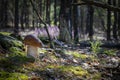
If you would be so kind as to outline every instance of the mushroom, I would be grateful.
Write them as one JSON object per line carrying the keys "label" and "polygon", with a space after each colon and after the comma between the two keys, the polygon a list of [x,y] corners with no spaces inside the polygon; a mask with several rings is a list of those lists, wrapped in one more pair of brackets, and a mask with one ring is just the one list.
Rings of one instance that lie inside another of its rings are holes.
{"label": "mushroom", "polygon": [[33,35],[27,35],[26,37],[25,35],[24,41],[23,41],[25,45],[25,51],[27,52],[27,56],[30,57],[38,58],[39,54],[38,53],[38,48],[42,48],[43,46],[43,44],[39,38]]}

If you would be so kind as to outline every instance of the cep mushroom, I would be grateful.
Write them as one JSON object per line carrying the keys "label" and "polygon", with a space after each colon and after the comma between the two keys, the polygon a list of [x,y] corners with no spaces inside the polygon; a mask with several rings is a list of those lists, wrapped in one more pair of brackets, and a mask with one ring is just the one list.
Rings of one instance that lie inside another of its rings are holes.
{"label": "cep mushroom", "polygon": [[30,57],[38,58],[39,54],[38,52],[38,48],[42,48],[43,46],[43,44],[39,38],[33,35],[27,35],[26,37],[25,35],[24,41],[23,41],[25,45],[25,51],[27,52],[27,56],[29,57],[32,56]]}

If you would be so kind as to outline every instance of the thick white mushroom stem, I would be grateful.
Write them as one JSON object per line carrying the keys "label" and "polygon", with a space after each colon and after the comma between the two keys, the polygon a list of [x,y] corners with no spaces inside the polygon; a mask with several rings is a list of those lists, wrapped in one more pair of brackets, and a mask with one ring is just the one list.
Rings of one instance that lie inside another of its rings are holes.
{"label": "thick white mushroom stem", "polygon": [[34,46],[28,45],[27,48],[27,56],[29,57],[33,57],[37,59],[39,56],[38,49],[39,48]]}

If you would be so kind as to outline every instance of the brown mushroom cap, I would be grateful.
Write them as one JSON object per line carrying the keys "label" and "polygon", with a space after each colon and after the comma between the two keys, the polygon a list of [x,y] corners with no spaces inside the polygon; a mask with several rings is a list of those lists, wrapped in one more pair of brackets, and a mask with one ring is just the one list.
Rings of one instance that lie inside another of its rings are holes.
{"label": "brown mushroom cap", "polygon": [[23,41],[25,45],[29,45],[37,47],[41,47],[39,48],[43,47],[43,44],[40,39],[33,35],[27,35],[26,37],[25,35],[24,41]]}

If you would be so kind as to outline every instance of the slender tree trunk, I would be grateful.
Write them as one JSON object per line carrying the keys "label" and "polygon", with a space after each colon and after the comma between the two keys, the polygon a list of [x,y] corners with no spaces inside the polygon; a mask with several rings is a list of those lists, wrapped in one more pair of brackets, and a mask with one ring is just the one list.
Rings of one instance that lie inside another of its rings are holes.
{"label": "slender tree trunk", "polygon": [[88,6],[88,10],[87,19],[86,30],[87,28],[86,32],[87,31],[89,35],[89,39],[92,40],[93,40],[93,21],[94,11],[93,6]]}
{"label": "slender tree trunk", "polygon": [[59,15],[59,19],[60,25],[59,24],[60,34],[60,38],[59,36],[60,40],[67,42],[68,43],[72,42],[71,41],[71,39],[68,27],[68,20],[67,22],[68,19],[66,13],[67,15],[66,10],[67,10],[68,12],[67,7],[66,3],[67,5],[66,0],[61,0],[60,11]]}
{"label": "slender tree trunk", "polygon": [[4,14],[3,16],[4,12],[4,3],[3,5],[4,1],[5,0],[0,0],[0,28],[4,27],[3,26],[4,20]]}
{"label": "slender tree trunk", "polygon": [[24,18],[23,13],[24,15],[23,11],[21,11],[21,15],[20,19],[21,23],[21,29],[24,30]]}
{"label": "slender tree trunk", "polygon": [[35,30],[35,17],[34,12],[35,14],[34,8],[33,10],[32,21],[32,26]]}
{"label": "slender tree trunk", "polygon": [[[39,11],[41,18],[42,16],[42,9],[43,3],[42,5],[43,0],[40,0],[39,3],[39,10],[41,11]],[[41,22],[40,23],[41,25]]]}
{"label": "slender tree trunk", "polygon": [[80,32],[80,37],[83,38],[84,32],[83,21],[84,23],[83,19],[84,19],[83,7],[81,5],[80,10],[80,30],[81,34]]}
{"label": "slender tree trunk", "polygon": [[[114,19],[113,32],[113,38],[116,39],[117,39],[117,13],[118,12],[114,11]],[[116,0],[113,0],[113,5],[116,6]]]}
{"label": "slender tree trunk", "polygon": [[50,0],[47,0],[46,3],[46,21],[50,26]]}
{"label": "slender tree trunk", "polygon": [[[111,12],[108,8],[107,13],[107,40],[111,40]],[[111,0],[108,0],[108,4],[111,5]]]}
{"label": "slender tree trunk", "polygon": [[24,11],[25,5],[24,6],[24,2],[23,0],[22,5],[23,5],[21,9],[21,14],[20,18],[21,24],[21,29],[24,30],[25,29],[24,26],[24,16],[25,18],[24,13],[25,15]]}
{"label": "slender tree trunk", "polygon": [[99,16],[102,27],[103,30],[106,31],[105,23],[104,18],[104,13],[101,13],[101,9],[98,9],[97,12],[98,12],[98,16]]}
{"label": "slender tree trunk", "polygon": [[17,34],[19,33],[19,6],[18,8],[19,4],[19,0],[15,0],[15,24],[14,33]]}
{"label": "slender tree trunk", "polygon": [[[73,29],[72,24],[73,26],[72,17],[72,6],[70,6],[69,13],[69,20],[68,25],[69,23],[69,30],[71,39],[73,39],[73,38],[72,31],[73,33],[72,27]],[[72,0],[69,1],[72,3]]]}
{"label": "slender tree trunk", "polygon": [[40,0],[39,3],[39,4],[40,16],[42,16],[42,0]]}
{"label": "slender tree trunk", "polygon": [[[120,39],[120,12],[118,12],[118,35]],[[118,5],[120,9],[120,0],[118,0]]]}
{"label": "slender tree trunk", "polygon": [[3,28],[7,27],[8,19],[8,0],[1,0],[0,3],[1,1],[0,8],[0,25],[2,28],[5,27]]}
{"label": "slender tree trunk", "polygon": [[5,10],[5,15],[4,13],[5,19],[4,26],[7,27],[8,25],[7,26],[8,20],[8,0],[4,0],[5,2],[5,6],[4,4]]}
{"label": "slender tree trunk", "polygon": [[54,25],[57,25],[57,19],[56,10],[57,4],[57,0],[54,0]]}
{"label": "slender tree trunk", "polygon": [[[74,32],[74,40],[76,44],[79,40],[78,29],[78,17],[77,19],[78,15],[78,11],[77,6],[76,4],[74,7],[73,5],[73,12],[74,16],[73,14],[73,20]],[[74,3],[77,3],[77,0],[74,0]]]}

